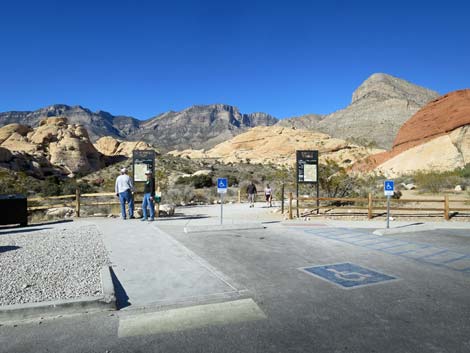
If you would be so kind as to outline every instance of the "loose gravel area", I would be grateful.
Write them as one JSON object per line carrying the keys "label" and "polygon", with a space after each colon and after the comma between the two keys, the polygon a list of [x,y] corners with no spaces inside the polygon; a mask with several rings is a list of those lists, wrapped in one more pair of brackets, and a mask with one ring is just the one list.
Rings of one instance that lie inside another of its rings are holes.
{"label": "loose gravel area", "polygon": [[0,229],[0,305],[7,305],[39,302],[62,299],[70,299],[88,296],[98,296],[102,294],[100,272],[101,268],[109,262],[102,238],[96,226],[92,225],[78,225],[73,223],[53,226],[46,225],[33,228],[22,228]]}

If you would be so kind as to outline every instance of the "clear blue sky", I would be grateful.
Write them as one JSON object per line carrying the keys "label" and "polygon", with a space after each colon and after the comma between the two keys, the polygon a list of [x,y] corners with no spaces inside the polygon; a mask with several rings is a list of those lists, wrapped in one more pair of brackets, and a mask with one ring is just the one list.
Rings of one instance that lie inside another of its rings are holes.
{"label": "clear blue sky", "polygon": [[386,72],[443,93],[470,86],[470,6],[468,1],[316,1],[274,0],[156,1],[24,1],[2,1],[0,9],[0,111],[15,110],[32,110],[55,103],[78,104],[94,110],[99,109],[144,119],[168,110],[179,110],[195,104],[225,103],[238,106],[242,112],[264,111],[280,118],[310,113],[328,113],[346,106],[350,101],[353,90],[373,72]]}

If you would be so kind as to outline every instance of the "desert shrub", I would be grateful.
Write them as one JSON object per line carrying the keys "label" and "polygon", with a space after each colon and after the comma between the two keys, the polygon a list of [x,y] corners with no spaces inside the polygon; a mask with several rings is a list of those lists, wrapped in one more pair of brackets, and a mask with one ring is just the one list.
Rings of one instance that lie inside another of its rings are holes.
{"label": "desert shrub", "polygon": [[227,180],[228,182],[228,186],[232,187],[233,186],[237,186],[239,183],[239,181],[237,177],[233,175],[228,175]]}
{"label": "desert shrub", "polygon": [[418,186],[420,192],[424,192],[437,193],[445,189],[453,188],[462,182],[462,178],[458,175],[459,171],[448,172],[426,171],[419,171],[414,174],[413,178],[415,182]]}
{"label": "desert shrub", "polygon": [[20,194],[31,195],[36,193],[40,191],[41,187],[41,180],[36,179],[30,176],[23,172],[13,172],[9,170],[5,169],[0,169],[0,194],[14,194],[18,193]]}
{"label": "desert shrub", "polygon": [[166,193],[163,194],[162,199],[162,203],[170,203],[177,204],[184,203],[188,204],[195,199],[196,195],[193,187],[189,186],[183,186],[181,187],[173,188],[169,189]]}
{"label": "desert shrub", "polygon": [[359,195],[359,191],[363,185],[364,180],[349,172],[334,161],[327,160],[325,164],[320,165],[319,179],[320,189],[322,194],[327,197],[339,198],[348,197],[354,197]]}
{"label": "desert shrub", "polygon": [[197,175],[193,176],[185,177],[180,177],[176,180],[175,184],[178,185],[190,185],[198,189],[201,188],[209,187],[213,186],[213,184],[212,177],[208,175]]}

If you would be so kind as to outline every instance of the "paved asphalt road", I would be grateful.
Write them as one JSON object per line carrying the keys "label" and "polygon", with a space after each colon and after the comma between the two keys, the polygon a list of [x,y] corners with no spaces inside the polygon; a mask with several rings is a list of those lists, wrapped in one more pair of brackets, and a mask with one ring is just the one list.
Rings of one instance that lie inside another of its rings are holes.
{"label": "paved asphalt road", "polygon": [[[239,297],[194,297],[171,306],[131,305],[120,311],[63,317],[0,327],[0,352],[284,352],[440,352],[459,353],[470,352],[470,248],[470,231],[465,229],[439,230],[383,236],[374,236],[371,229],[336,228],[315,221],[304,227],[269,223],[266,230],[237,231],[184,234],[182,222],[160,222],[151,224],[135,221],[135,227],[146,227],[156,237],[169,237],[186,255],[173,251],[172,256],[182,256],[186,269],[188,263],[183,257],[188,255],[229,286],[240,290]],[[302,268],[345,263],[350,264],[313,270],[315,276]],[[342,288],[339,284],[370,283],[362,286]],[[201,272],[199,286],[207,281],[207,274]],[[171,289],[171,279],[166,278],[161,284]],[[184,285],[184,276],[178,276],[179,283]],[[322,274],[337,282],[325,280]],[[376,279],[385,281],[370,284]],[[151,288],[159,283],[148,283]],[[194,277],[188,278],[194,284]]]}

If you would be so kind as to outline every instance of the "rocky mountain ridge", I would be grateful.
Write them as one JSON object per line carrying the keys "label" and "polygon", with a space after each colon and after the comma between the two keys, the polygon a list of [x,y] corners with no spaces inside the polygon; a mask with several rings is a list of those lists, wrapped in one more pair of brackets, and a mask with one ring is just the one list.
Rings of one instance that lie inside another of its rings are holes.
{"label": "rocky mountain ridge", "polygon": [[100,137],[109,136],[118,139],[130,141],[144,141],[158,146],[163,150],[170,150],[176,148],[207,148],[243,132],[252,127],[262,125],[274,125],[279,120],[265,113],[242,114],[236,107],[224,104],[202,105],[193,106],[178,112],[170,111],[146,120],[140,120],[126,116],[116,116],[104,111],[93,112],[80,106],[70,106],[62,104],[58,104],[32,111],[16,111],[0,113],[0,126],[15,123],[32,127],[37,127],[41,120],[51,117],[65,117],[72,124],[80,124],[87,130],[92,141],[97,141]]}
{"label": "rocky mountain ridge", "polygon": [[284,126],[290,126],[323,132],[337,138],[375,145],[381,148],[391,148],[395,136],[402,124],[427,103],[440,95],[436,92],[419,86],[393,76],[381,73],[377,73],[372,75],[367,79],[353,92],[351,104],[345,108],[324,116],[313,114],[292,119],[282,120],[277,124]]}

